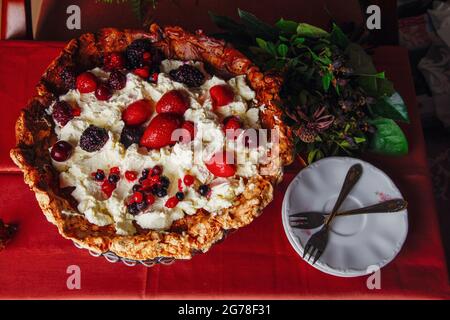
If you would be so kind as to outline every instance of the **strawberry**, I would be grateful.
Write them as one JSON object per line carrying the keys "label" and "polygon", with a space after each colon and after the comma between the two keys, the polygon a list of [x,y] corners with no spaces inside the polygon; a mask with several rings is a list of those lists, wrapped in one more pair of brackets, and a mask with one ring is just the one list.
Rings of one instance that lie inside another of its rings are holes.
{"label": "strawberry", "polygon": [[104,61],[104,68],[106,71],[110,71],[119,69],[123,69],[125,65],[125,60],[121,53],[114,52],[106,55],[105,54]]}
{"label": "strawberry", "polygon": [[234,176],[236,172],[236,164],[231,163],[234,159],[234,154],[230,152],[220,151],[213,155],[209,160],[205,162],[207,169],[214,175],[218,177],[223,177],[225,178]]}
{"label": "strawberry", "polygon": [[182,129],[183,129],[187,132],[183,132],[183,135],[180,140],[184,143],[187,143],[191,141],[195,138],[195,126],[193,122],[189,121],[184,121],[182,125]]}
{"label": "strawberry", "polygon": [[233,91],[232,88],[227,85],[215,85],[217,86],[213,86],[210,90],[210,95],[213,103],[213,107],[216,108],[224,106],[229,104],[233,101],[235,96]]}
{"label": "strawberry", "polygon": [[133,70],[133,73],[138,76],[144,79],[147,79],[150,75],[150,68],[147,66],[145,66],[141,68],[137,68]]}
{"label": "strawberry", "polygon": [[142,56],[142,59],[144,63],[150,63],[152,59],[152,56],[150,52],[144,52]]}
{"label": "strawberry", "polygon": [[176,114],[170,113],[163,113],[158,115],[152,119],[140,140],[140,145],[149,148],[156,149],[164,147],[176,143],[172,137],[173,132],[181,127],[182,121],[180,117]]}
{"label": "strawberry", "polygon": [[231,139],[231,138],[235,139],[238,137],[234,133],[242,127],[241,122],[239,118],[235,116],[232,116],[225,118],[223,122],[224,126],[223,129],[227,137],[227,138]]}
{"label": "strawberry", "polygon": [[189,107],[189,101],[184,92],[179,90],[172,90],[163,95],[156,105],[156,111],[159,113],[176,113],[182,116]]}
{"label": "strawberry", "polygon": [[90,93],[96,91],[98,83],[98,78],[97,80],[96,76],[89,72],[84,72],[77,77],[76,82],[76,87],[79,91],[81,93]]}
{"label": "strawberry", "polygon": [[152,113],[152,106],[149,101],[144,99],[145,100],[139,100],[131,104],[124,110],[122,114],[122,118],[126,125],[131,126],[135,126],[140,125],[147,121],[150,117]]}

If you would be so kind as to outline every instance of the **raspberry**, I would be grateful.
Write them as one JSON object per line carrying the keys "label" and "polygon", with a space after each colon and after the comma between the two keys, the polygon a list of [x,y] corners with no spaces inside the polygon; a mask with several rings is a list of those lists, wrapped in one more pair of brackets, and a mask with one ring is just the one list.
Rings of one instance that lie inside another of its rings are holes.
{"label": "raspberry", "polygon": [[68,122],[74,118],[72,107],[67,102],[63,101],[57,101],[53,107],[53,111],[52,113],[54,120],[60,124],[61,126],[65,126]]}
{"label": "raspberry", "polygon": [[142,128],[138,127],[125,126],[122,131],[120,139],[120,142],[127,148],[130,146],[135,143],[138,144],[143,133],[143,132]]}
{"label": "raspberry", "polygon": [[205,81],[205,77],[201,71],[194,67],[190,65],[184,64],[177,69],[170,71],[169,74],[172,79],[178,82],[185,84],[189,87],[198,87],[202,85]]}
{"label": "raspberry", "polygon": [[105,70],[110,71],[123,68],[125,64],[125,60],[121,54],[119,53],[114,53],[116,52],[108,54],[104,57],[104,68]]}
{"label": "raspberry", "polygon": [[108,80],[108,84],[112,89],[116,90],[120,90],[124,88],[125,88],[127,79],[125,75],[122,72],[118,71],[112,71],[110,75]]}
{"label": "raspberry", "polygon": [[145,65],[147,58],[143,54],[150,52],[152,47],[151,42],[148,40],[142,39],[138,39],[131,43],[126,49],[125,54],[128,69],[134,69],[139,68]]}
{"label": "raspberry", "polygon": [[105,129],[97,127],[91,124],[82,134],[80,140],[80,147],[85,151],[90,152],[94,152],[99,150],[105,145],[109,138],[108,132]]}

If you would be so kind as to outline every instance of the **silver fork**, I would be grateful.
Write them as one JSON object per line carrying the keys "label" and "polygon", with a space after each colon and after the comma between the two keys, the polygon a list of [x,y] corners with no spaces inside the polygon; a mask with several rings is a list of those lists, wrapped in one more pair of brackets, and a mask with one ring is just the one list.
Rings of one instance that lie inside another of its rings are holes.
{"label": "silver fork", "polygon": [[[304,249],[303,258],[309,262],[312,257],[314,265],[323,253],[327,245],[328,241],[328,237],[329,227],[331,223],[337,214],[340,207],[350,192],[359,180],[362,174],[363,168],[361,164],[354,164],[349,170],[347,174],[339,195],[334,207],[330,215],[326,220],[322,229],[311,236],[306,245]],[[308,253],[309,257],[307,258]]]}

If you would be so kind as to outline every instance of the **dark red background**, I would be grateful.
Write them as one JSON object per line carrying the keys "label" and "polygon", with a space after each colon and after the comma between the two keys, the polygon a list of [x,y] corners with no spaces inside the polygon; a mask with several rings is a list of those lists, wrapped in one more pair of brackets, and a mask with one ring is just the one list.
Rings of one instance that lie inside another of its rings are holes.
{"label": "dark red background", "polygon": [[[350,279],[338,278],[321,273],[303,262],[290,246],[282,228],[280,207],[286,187],[295,175],[295,169],[290,167],[283,183],[277,188],[275,200],[253,224],[233,234],[224,242],[214,247],[209,253],[197,256],[190,261],[179,261],[170,266],[142,267],[129,267],[119,264],[112,264],[101,258],[91,257],[87,251],[76,249],[72,243],[58,235],[55,227],[46,221],[37,204],[33,194],[23,182],[22,175],[9,159],[8,152],[14,144],[14,123],[20,109],[34,93],[34,86],[43,70],[62,48],[59,43],[4,42],[0,44],[0,99],[3,112],[0,123],[3,133],[0,137],[0,215],[6,222],[17,222],[20,226],[19,232],[8,248],[0,254],[0,298],[174,298],[178,299],[197,298],[347,298],[449,298],[450,294],[425,155],[423,139],[405,50],[392,47],[385,47],[378,50],[375,59],[380,69],[385,69],[408,104],[412,120],[411,125],[405,127],[411,146],[410,155],[401,158],[371,157],[370,161],[384,170],[392,177],[410,203],[409,211],[410,229],[406,243],[399,256],[381,272],[382,289],[373,291],[366,288],[366,277]],[[69,265],[78,265],[81,269],[81,290],[68,290],[66,286],[67,277],[66,270]]]}

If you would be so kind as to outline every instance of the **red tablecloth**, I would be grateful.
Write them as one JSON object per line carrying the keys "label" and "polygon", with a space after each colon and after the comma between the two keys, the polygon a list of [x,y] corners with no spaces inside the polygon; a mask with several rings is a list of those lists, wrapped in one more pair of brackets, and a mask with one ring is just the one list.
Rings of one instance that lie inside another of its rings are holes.
{"label": "red tablecloth", "polygon": [[[410,109],[412,124],[405,127],[411,146],[410,155],[402,158],[370,157],[370,161],[384,170],[392,177],[410,203],[409,211],[410,227],[408,238],[403,249],[394,261],[381,271],[381,290],[369,290],[366,285],[367,277],[348,279],[338,278],[321,273],[303,262],[291,247],[283,231],[280,210],[285,189],[296,173],[294,168],[288,169],[284,182],[277,188],[275,200],[253,224],[229,236],[226,241],[216,246],[207,254],[199,255],[188,261],[179,261],[170,266],[142,267],[129,267],[119,264],[112,264],[101,258],[91,257],[87,251],[77,249],[71,242],[59,236],[54,226],[48,223],[38,207],[33,195],[23,183],[22,176],[9,159],[8,151],[14,144],[14,123],[20,109],[33,94],[35,84],[48,63],[58,54],[62,44],[48,43],[10,42],[2,41],[0,45],[0,97],[2,113],[0,123],[3,133],[0,137],[0,217],[9,222],[20,223],[19,233],[7,249],[0,254],[0,298],[261,298],[366,298],[370,299],[415,298],[450,298],[450,292],[425,155],[424,143],[416,107],[406,51],[400,48],[383,48],[377,51],[376,60],[381,69],[385,69],[399,91],[405,98]],[[71,264],[81,267],[81,290],[67,290],[67,269]]]}

